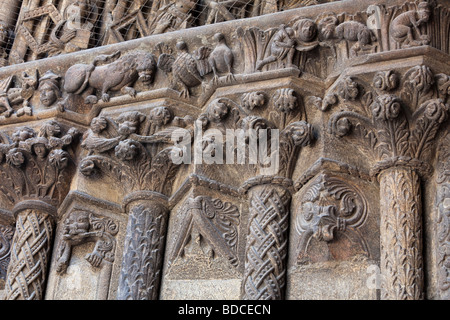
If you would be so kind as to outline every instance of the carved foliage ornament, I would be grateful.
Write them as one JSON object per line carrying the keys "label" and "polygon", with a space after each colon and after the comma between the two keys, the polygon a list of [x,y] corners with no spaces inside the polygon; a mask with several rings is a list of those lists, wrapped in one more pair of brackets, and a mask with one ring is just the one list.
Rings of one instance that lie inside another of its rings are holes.
{"label": "carved foliage ornament", "polygon": [[80,172],[86,176],[91,176],[100,169],[102,173],[110,175],[122,183],[127,190],[149,190],[169,193],[172,179],[178,167],[172,160],[171,153],[180,151],[171,146],[161,149],[156,146],[171,142],[171,133],[180,127],[170,126],[170,121],[174,120],[172,112],[166,107],[159,107],[152,110],[150,117],[136,111],[125,112],[114,120],[105,116],[100,116],[93,119],[91,123],[91,128],[86,132],[81,146],[90,152],[80,163]]}
{"label": "carved foliage ornament", "polygon": [[28,127],[18,128],[11,137],[3,133],[1,134],[2,142],[0,145],[0,170],[2,177],[2,182],[1,190],[10,202],[14,204],[23,199],[37,197],[61,202],[65,195],[65,188],[68,182],[66,178],[65,173],[68,168],[71,156],[66,150],[75,140],[78,135],[77,129],[71,128],[63,135],[63,130],[60,124],[53,119],[44,123],[38,132]]}
{"label": "carved foliage ornament", "polygon": [[[370,148],[379,162],[373,170],[373,175],[387,165],[407,163],[425,173],[430,167],[421,165],[423,161],[427,162],[430,155],[433,140],[441,124],[445,122],[448,117],[449,108],[448,101],[448,76],[441,74],[434,76],[430,69],[425,66],[417,66],[407,71],[403,78],[400,96],[387,92],[394,89],[398,81],[390,70],[383,75],[379,73],[374,77],[374,91],[369,90],[359,99],[362,112],[344,111],[335,113],[329,121],[329,131],[339,137],[345,136],[353,131],[359,134],[367,141]],[[413,111],[408,111],[405,106],[409,106]],[[411,117],[408,112],[412,112]]]}

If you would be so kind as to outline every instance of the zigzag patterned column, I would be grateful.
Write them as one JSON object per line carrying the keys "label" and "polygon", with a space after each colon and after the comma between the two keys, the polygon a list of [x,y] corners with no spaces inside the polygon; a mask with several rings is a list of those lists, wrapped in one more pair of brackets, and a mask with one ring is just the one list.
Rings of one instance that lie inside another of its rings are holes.
{"label": "zigzag patterned column", "polygon": [[280,300],[284,298],[284,294],[286,281],[286,268],[287,246],[288,240],[287,233],[289,225],[289,206],[291,198],[290,194],[284,187],[271,184],[253,186],[249,191],[250,207],[250,213],[246,251],[245,271],[243,285],[243,299],[248,300]]}

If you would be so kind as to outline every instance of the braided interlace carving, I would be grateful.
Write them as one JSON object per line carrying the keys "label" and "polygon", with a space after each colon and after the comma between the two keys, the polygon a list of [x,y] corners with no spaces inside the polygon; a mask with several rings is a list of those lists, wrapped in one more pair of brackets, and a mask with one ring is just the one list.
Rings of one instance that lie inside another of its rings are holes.
{"label": "braided interlace carving", "polygon": [[287,233],[289,221],[289,210],[290,194],[281,188],[277,188],[271,185],[254,187],[251,191],[249,231],[247,241],[244,286],[244,299],[251,300],[278,300],[283,299],[284,293],[286,269],[285,267],[287,251]]}
{"label": "braided interlace carving", "polygon": [[39,300],[43,298],[44,288],[46,278],[48,262],[51,249],[51,241],[53,234],[52,219],[48,214],[35,210],[30,209],[23,211],[17,216],[16,229],[11,250],[10,263],[8,269],[6,284],[6,300]]}

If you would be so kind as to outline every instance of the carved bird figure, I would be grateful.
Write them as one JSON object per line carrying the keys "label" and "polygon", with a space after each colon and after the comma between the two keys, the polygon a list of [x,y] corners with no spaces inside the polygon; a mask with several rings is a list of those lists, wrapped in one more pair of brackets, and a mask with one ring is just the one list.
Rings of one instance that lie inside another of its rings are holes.
{"label": "carved bird figure", "polygon": [[211,68],[207,60],[212,50],[206,47],[202,47],[192,55],[187,51],[187,45],[183,40],[177,43],[176,47],[179,52],[175,59],[171,54],[164,53],[159,56],[158,63],[158,67],[167,73],[172,71],[174,84],[181,87],[180,96],[187,98],[191,95],[189,89],[201,84],[203,80],[202,77],[207,73],[211,72]]}
{"label": "carved bird figure", "polygon": [[232,66],[234,57],[231,49],[227,46],[225,38],[222,33],[216,33],[214,38],[217,42],[215,49],[211,53],[208,60],[214,74],[213,80],[214,84],[218,82],[219,76],[221,74],[225,74],[227,83],[229,82],[234,78],[232,72]]}

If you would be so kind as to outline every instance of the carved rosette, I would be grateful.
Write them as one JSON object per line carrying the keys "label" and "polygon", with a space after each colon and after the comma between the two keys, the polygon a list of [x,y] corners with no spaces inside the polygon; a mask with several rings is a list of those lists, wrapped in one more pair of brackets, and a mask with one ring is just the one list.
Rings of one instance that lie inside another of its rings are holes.
{"label": "carved rosette", "polygon": [[[422,227],[422,211],[420,177],[428,177],[432,171],[430,161],[435,138],[440,127],[447,119],[450,108],[447,103],[448,99],[448,76],[441,74],[435,76],[427,66],[417,66],[408,70],[404,75],[399,96],[388,92],[396,89],[398,81],[392,72],[376,73],[374,81],[374,88],[367,90],[360,100],[361,112],[347,111],[336,112],[331,118],[329,124],[330,132],[339,138],[351,134],[358,136],[369,143],[366,145],[375,159],[375,164],[372,168],[371,174],[378,177],[380,184],[381,236],[381,270],[386,280],[382,287],[382,298],[387,299],[423,299]],[[412,111],[407,113],[407,108]]]}
{"label": "carved rosette", "polygon": [[124,250],[122,268],[119,281],[118,300],[155,300],[158,298],[162,267],[168,216],[168,211],[167,198],[158,193],[150,192],[138,192],[129,196],[125,200],[125,206],[129,215],[126,236],[124,244]]}
{"label": "carved rosette", "polygon": [[245,270],[243,284],[243,299],[250,300],[280,300],[284,298],[286,282],[286,264],[289,218],[290,192],[281,186],[270,185],[261,185],[252,187],[249,191],[250,209],[246,250],[246,255]]}

